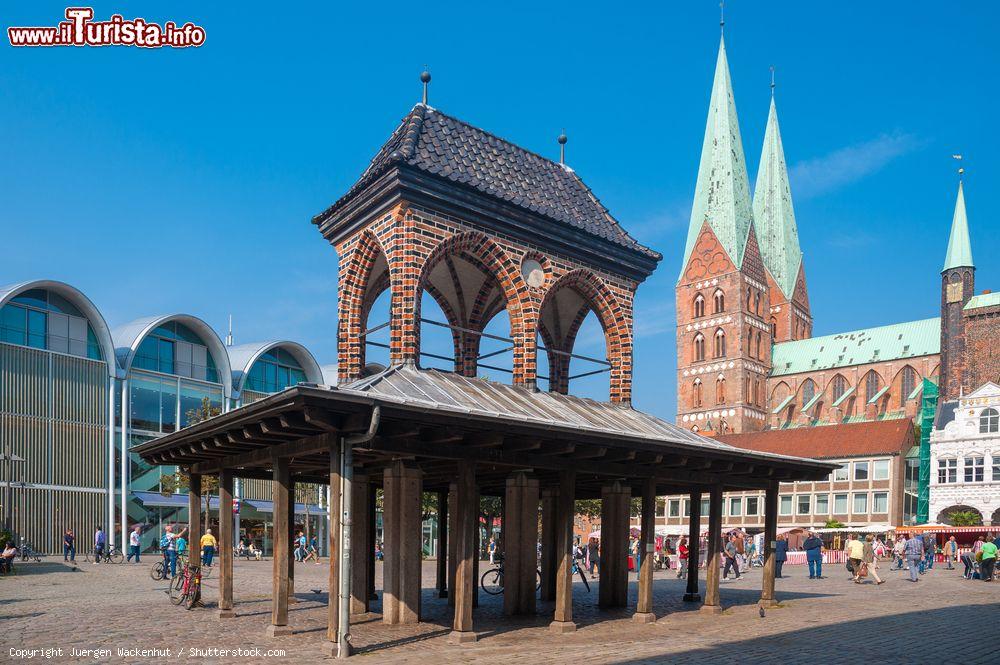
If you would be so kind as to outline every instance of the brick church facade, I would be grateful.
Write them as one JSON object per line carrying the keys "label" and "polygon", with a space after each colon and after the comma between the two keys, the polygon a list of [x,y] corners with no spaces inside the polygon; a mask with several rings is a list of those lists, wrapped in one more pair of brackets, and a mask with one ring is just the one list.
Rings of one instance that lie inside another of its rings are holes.
{"label": "brick church facade", "polygon": [[813,337],[813,318],[775,104],[772,96],[757,180],[751,193],[724,42],[720,46],[686,246],[676,290],[677,340],[678,424],[705,435],[721,436],[783,428],[917,417],[924,378],[940,384],[945,400],[1000,376],[1000,352],[995,351],[1000,303],[991,293],[974,297],[974,278],[963,190],[959,189],[945,269],[942,273],[941,317]]}

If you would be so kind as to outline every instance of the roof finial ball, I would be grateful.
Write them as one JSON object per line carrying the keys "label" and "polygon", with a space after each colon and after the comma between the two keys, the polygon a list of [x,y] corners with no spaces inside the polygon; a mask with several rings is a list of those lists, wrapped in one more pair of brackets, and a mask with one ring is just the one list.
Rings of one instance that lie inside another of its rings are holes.
{"label": "roof finial ball", "polygon": [[420,79],[423,85],[423,93],[422,102],[425,107],[428,103],[428,86],[431,80],[431,74],[426,68],[420,75]]}
{"label": "roof finial ball", "polygon": [[565,146],[568,140],[564,129],[563,132],[558,136],[557,141],[560,146],[560,164],[565,164]]}

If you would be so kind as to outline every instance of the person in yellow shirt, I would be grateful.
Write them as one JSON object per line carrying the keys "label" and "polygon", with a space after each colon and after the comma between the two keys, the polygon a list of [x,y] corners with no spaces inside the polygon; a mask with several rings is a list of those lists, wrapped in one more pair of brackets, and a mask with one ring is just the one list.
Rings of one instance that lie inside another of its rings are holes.
{"label": "person in yellow shirt", "polygon": [[217,541],[215,537],[212,533],[211,529],[207,529],[205,534],[201,538],[200,543],[200,547],[202,551],[202,560],[204,565],[211,566],[217,545]]}
{"label": "person in yellow shirt", "polygon": [[852,567],[853,573],[853,580],[859,583],[859,576],[862,569],[862,564],[864,557],[864,543],[857,538],[856,534],[851,534],[847,543],[846,548]]}

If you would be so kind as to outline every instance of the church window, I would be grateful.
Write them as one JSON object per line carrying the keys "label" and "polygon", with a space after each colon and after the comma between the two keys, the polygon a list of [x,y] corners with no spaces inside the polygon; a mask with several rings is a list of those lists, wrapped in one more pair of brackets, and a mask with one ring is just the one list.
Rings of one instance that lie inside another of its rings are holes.
{"label": "church window", "polygon": [[705,316],[705,300],[703,295],[699,293],[696,297],[694,301],[694,318],[699,318]]}
{"label": "church window", "polygon": [[980,433],[997,433],[1000,428],[1000,412],[996,409],[992,408],[988,408],[981,411],[979,422],[979,429]]}
{"label": "church window", "polygon": [[870,402],[878,392],[880,387],[880,383],[878,374],[872,371],[865,376],[865,386],[866,402]]}
{"label": "church window", "polygon": [[834,376],[832,391],[832,396],[834,401],[839,400],[846,390],[846,379],[840,375]]}
{"label": "church window", "polygon": [[714,339],[714,357],[719,358],[726,356],[726,343],[724,330],[720,329],[716,331]]}
{"label": "church window", "polygon": [[899,397],[899,407],[905,406],[905,402],[914,390],[916,383],[916,372],[909,366],[905,366],[902,371],[901,390]]}
{"label": "church window", "polygon": [[746,308],[749,312],[751,310],[752,298],[752,289],[748,287],[747,292],[746,304]]}
{"label": "church window", "polygon": [[693,404],[695,408],[700,408],[703,402],[702,383],[700,379],[696,379],[693,385]]}
{"label": "church window", "polygon": [[745,378],[745,382],[744,401],[750,402],[751,388],[751,379],[749,376]]}
{"label": "church window", "polygon": [[757,395],[756,406],[762,407],[764,403],[764,386],[762,380],[758,379],[757,382]]}
{"label": "church window", "polygon": [[815,383],[811,379],[807,379],[804,383],[802,389],[802,406],[803,408],[812,400],[815,395]]}
{"label": "church window", "polygon": [[725,307],[725,297],[723,291],[717,290],[714,295],[714,313],[720,313],[724,311]]}
{"label": "church window", "polygon": [[760,331],[758,331],[756,337],[756,358],[763,360],[762,349],[762,335]]}
{"label": "church window", "polygon": [[705,343],[704,336],[699,332],[694,339],[694,361],[703,361],[705,358]]}
{"label": "church window", "polygon": [[717,380],[716,387],[716,400],[717,404],[724,404],[726,401],[726,383],[725,378],[720,376]]}
{"label": "church window", "polygon": [[776,318],[772,316],[770,324],[771,335],[773,339],[777,337],[777,325]]}
{"label": "church window", "polygon": [[755,294],[754,303],[754,309],[755,313],[759,316],[761,312],[761,297],[759,292]]}

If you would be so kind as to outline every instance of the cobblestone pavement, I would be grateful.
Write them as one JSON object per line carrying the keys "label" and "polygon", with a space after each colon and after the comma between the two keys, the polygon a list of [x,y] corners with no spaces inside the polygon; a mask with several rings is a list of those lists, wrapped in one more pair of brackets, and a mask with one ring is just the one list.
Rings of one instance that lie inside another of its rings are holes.
{"label": "cobblestone pavement", "polygon": [[[448,643],[452,613],[434,590],[434,561],[424,564],[423,624],[408,626],[384,626],[376,612],[355,618],[351,628],[359,662],[450,662],[703,663],[779,660],[784,664],[841,662],[867,654],[883,663],[997,663],[1000,658],[1000,585],[963,580],[958,572],[934,568],[915,585],[904,579],[905,573],[885,571],[886,585],[852,585],[841,565],[828,568],[828,579],[808,580],[804,567],[787,566],[785,579],[778,580],[778,596],[783,605],[760,616],[757,607],[761,577],[759,570],[722,584],[723,615],[708,615],[681,601],[684,583],[663,572],[656,574],[654,597],[655,625],[640,625],[630,622],[631,609],[598,612],[596,582],[589,593],[578,580],[573,594],[578,632],[559,636],[547,632],[553,606],[541,603],[536,617],[503,618],[500,598],[483,595],[474,620],[479,642],[460,646]],[[206,663],[251,662],[304,662],[322,659],[326,612],[326,565],[298,564],[296,570],[296,603],[290,607],[289,620],[296,632],[289,637],[267,638],[271,561],[235,563],[236,619],[216,618],[217,582],[214,575],[205,580],[205,607],[190,611],[171,605],[164,593],[167,583],[152,581],[148,574],[152,556],[141,565],[81,565],[77,571],[51,558],[40,564],[20,564],[17,576],[0,578],[0,662],[19,662],[10,649],[63,649],[58,662],[174,662],[198,657],[191,649],[281,649],[283,656],[233,658],[213,655],[199,659]],[[118,656],[117,649],[172,649],[169,657]],[[71,654],[71,649],[111,649],[111,656]],[[630,604],[635,603],[635,576],[631,575]],[[381,564],[375,576],[380,587]]]}

